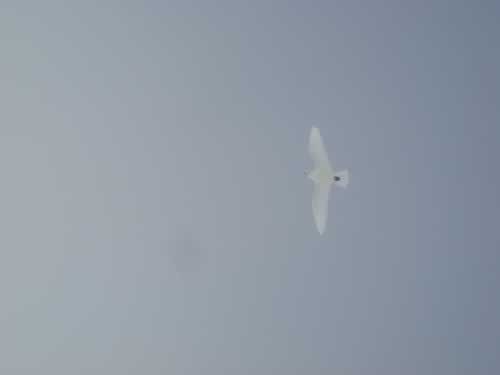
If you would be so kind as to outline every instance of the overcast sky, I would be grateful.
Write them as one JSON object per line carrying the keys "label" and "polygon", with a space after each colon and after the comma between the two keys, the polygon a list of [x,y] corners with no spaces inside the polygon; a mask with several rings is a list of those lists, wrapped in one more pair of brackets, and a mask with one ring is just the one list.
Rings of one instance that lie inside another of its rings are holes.
{"label": "overcast sky", "polygon": [[[237,375],[274,374],[489,375],[500,372],[499,229],[500,92],[499,3],[494,1],[218,1],[2,1],[0,8],[0,222],[0,373],[5,374],[51,374]],[[311,212],[312,186],[302,172],[311,165],[306,149],[310,126],[319,126],[334,167],[351,169],[352,179],[349,189],[332,192],[329,217],[324,237],[317,234]]]}

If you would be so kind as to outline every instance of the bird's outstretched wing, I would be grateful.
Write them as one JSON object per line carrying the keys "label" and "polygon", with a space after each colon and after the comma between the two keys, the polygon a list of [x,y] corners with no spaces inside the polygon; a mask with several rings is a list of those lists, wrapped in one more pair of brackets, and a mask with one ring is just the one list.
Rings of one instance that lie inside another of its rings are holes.
{"label": "bird's outstretched wing", "polygon": [[316,226],[319,233],[323,235],[325,228],[328,215],[328,206],[330,190],[330,185],[325,183],[315,183],[314,186],[312,205],[313,214]]}
{"label": "bird's outstretched wing", "polygon": [[326,151],[318,128],[312,127],[310,134],[309,141],[309,151],[310,155],[313,160],[315,168],[326,168],[333,173],[331,165]]}

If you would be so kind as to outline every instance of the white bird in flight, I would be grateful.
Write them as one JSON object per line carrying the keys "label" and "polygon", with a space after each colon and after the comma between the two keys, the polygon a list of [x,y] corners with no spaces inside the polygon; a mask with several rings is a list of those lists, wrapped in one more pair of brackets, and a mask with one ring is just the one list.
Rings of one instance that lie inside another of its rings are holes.
{"label": "white bird in flight", "polygon": [[343,170],[336,173],[332,168],[327,154],[318,128],[312,126],[309,139],[309,152],[314,164],[314,168],[310,171],[306,173],[308,178],[314,182],[314,188],[312,202],[312,209],[315,222],[317,229],[320,234],[324,233],[325,228],[328,215],[328,206],[331,184],[344,188],[348,187],[349,181],[349,170]]}

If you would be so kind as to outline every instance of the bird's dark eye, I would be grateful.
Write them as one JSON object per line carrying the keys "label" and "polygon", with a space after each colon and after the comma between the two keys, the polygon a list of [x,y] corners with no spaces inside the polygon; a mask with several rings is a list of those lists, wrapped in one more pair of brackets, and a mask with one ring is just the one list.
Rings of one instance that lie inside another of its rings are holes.
{"label": "bird's dark eye", "polygon": [[340,181],[340,177],[336,176],[334,176],[334,181]]}

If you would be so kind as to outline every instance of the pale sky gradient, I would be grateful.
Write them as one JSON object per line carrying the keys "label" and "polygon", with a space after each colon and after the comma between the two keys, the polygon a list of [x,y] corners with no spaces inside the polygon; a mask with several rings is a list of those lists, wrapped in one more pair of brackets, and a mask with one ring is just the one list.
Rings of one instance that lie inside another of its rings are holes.
{"label": "pale sky gradient", "polygon": [[[0,9],[0,176],[0,373],[7,374],[275,375],[279,374],[486,375],[500,373],[499,225],[500,95],[499,2],[345,1],[30,1],[2,1]],[[311,126],[319,126],[334,166],[351,170],[352,182],[348,190],[333,192],[325,236],[317,235],[311,213],[311,184],[302,173],[309,165],[307,138]]]}

